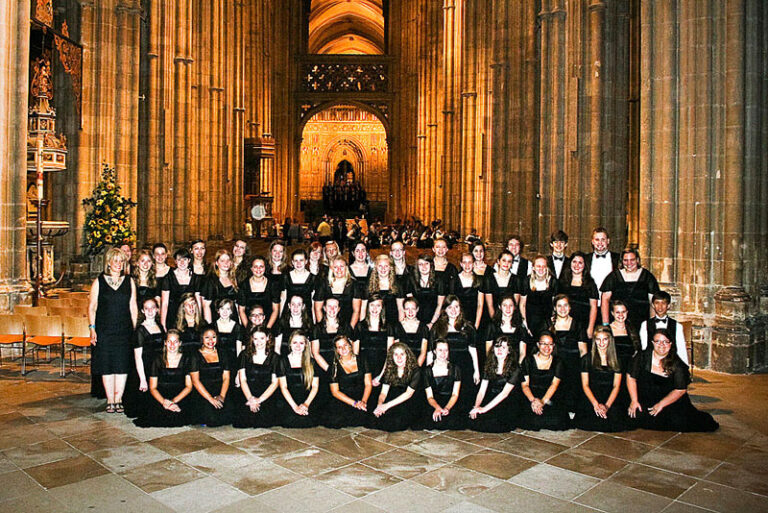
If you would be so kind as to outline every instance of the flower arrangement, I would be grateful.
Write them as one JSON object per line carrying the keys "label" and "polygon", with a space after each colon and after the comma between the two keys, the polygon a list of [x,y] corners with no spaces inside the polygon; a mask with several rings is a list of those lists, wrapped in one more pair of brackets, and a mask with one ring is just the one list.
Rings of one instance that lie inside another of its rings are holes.
{"label": "flower arrangement", "polygon": [[132,229],[128,210],[136,206],[134,201],[121,195],[121,188],[116,182],[116,174],[115,169],[104,163],[100,179],[90,197],[81,200],[86,211],[84,230],[86,255],[97,255],[108,247],[135,243],[136,233]]}

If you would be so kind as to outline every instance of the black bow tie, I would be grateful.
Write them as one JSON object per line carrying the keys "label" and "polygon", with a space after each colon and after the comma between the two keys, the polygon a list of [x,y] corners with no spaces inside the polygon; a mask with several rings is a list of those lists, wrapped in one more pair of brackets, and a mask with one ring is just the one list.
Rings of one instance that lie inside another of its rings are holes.
{"label": "black bow tie", "polygon": [[513,263],[518,262],[520,261],[520,257],[518,256],[517,256],[513,258]]}
{"label": "black bow tie", "polygon": [[561,257],[553,256],[553,260],[556,261],[562,261],[560,262],[564,261],[564,257]]}
{"label": "black bow tie", "polygon": [[608,253],[603,253],[605,254],[595,254],[595,257],[598,258],[606,258],[608,255]]}
{"label": "black bow tie", "polygon": [[658,323],[667,323],[668,319],[667,317],[663,318],[655,317],[655,322]]}

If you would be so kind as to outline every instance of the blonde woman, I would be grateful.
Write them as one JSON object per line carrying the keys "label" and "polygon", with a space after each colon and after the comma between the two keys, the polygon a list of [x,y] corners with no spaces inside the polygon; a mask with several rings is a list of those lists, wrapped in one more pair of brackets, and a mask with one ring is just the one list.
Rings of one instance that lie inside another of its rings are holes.
{"label": "blonde woman", "polygon": [[[374,261],[374,268],[369,279],[368,292],[369,297],[377,293],[383,299],[386,319],[390,322],[395,322],[403,318],[403,302],[406,294],[402,282],[396,277],[394,260],[386,254],[379,254]],[[366,310],[367,304],[364,304],[360,311]]]}
{"label": "blonde woman", "polygon": [[279,361],[276,374],[278,378],[283,400],[278,403],[278,421],[283,427],[296,428],[314,427],[317,423],[316,408],[312,407],[319,388],[319,370],[311,357],[311,351],[308,337],[304,331],[296,330],[291,334],[288,345],[289,349],[287,354],[283,355]]}
{"label": "blonde woman", "polygon": [[551,316],[553,308],[553,299],[558,291],[558,282],[550,271],[546,257],[539,255],[533,260],[533,270],[530,276],[522,279],[521,294],[519,300],[519,309],[529,333],[535,340],[539,333],[548,328],[548,321]]}
{"label": "blonde woman", "polygon": [[313,300],[315,317],[318,323],[323,320],[323,308],[326,302],[332,298],[337,300],[339,304],[339,321],[353,328],[359,320],[362,297],[348,266],[345,259],[339,255],[332,259],[327,278],[322,278],[318,281]]}
{"label": "blonde woman", "polygon": [[93,349],[91,363],[93,375],[101,375],[107,401],[106,412],[111,413],[123,413],[122,398],[131,364],[132,335],[137,323],[138,311],[136,300],[136,286],[132,279],[124,273],[127,260],[125,253],[117,248],[112,248],[106,254],[104,272],[92,283],[88,313],[91,342]]}
{"label": "blonde woman", "polygon": [[[208,276],[201,289],[201,300],[202,311],[204,318],[207,323],[215,322],[218,318],[218,313],[216,306],[222,299],[229,299],[235,304],[238,298],[238,286],[233,268],[233,262],[232,257],[228,250],[223,249],[216,252],[214,261],[213,272]],[[234,307],[233,312],[238,311]]]}

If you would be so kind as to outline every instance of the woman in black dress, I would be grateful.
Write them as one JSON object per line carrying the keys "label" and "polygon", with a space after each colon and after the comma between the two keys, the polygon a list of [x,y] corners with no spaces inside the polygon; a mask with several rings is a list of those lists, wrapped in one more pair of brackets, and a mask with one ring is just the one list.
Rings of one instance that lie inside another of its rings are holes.
{"label": "woman in black dress", "polygon": [[248,325],[247,313],[256,305],[261,306],[263,313],[267,314],[266,326],[271,329],[277,321],[280,307],[280,285],[277,280],[271,279],[266,275],[266,268],[267,264],[265,258],[261,256],[256,256],[251,259],[250,266],[251,276],[239,285],[238,307],[242,326]]}
{"label": "woman in black dress", "polygon": [[374,269],[369,280],[367,299],[361,311],[365,310],[371,297],[375,294],[381,297],[384,301],[385,315],[388,322],[393,323],[402,318],[402,306],[406,294],[407,284],[404,288],[402,281],[397,279],[394,266],[391,257],[385,254],[379,254],[374,261]]}
{"label": "woman in black dress", "polygon": [[158,305],[160,300],[160,291],[159,284],[155,276],[155,272],[152,255],[149,250],[143,249],[138,252],[138,256],[136,264],[133,269],[133,277],[136,284],[137,308],[141,309],[145,300],[151,298],[156,300]]}
{"label": "woman in black dress", "polygon": [[[339,301],[333,297],[329,297],[325,302],[323,309],[323,319],[314,326],[311,337],[311,349],[313,357],[318,365],[322,370],[324,374],[328,372],[333,360],[335,348],[333,341],[339,336],[343,336],[348,338],[352,336],[352,331],[348,323],[344,323],[340,318],[340,308]],[[321,378],[321,386],[328,383]]]}
{"label": "woman in black dress", "polygon": [[310,244],[308,251],[308,258],[306,266],[308,271],[313,275],[317,277],[322,277],[327,275],[328,269],[328,265],[323,260],[323,245],[319,242],[315,241]]}
{"label": "woman in black dress", "polygon": [[554,275],[550,273],[546,257],[539,255],[533,260],[533,271],[529,277],[522,277],[520,281],[522,285],[519,301],[520,312],[529,333],[535,340],[539,333],[547,329],[553,308],[553,299],[557,292],[557,281]]}
{"label": "woman in black dress", "polygon": [[434,266],[432,257],[425,253],[419,255],[416,266],[410,280],[410,285],[407,293],[411,294],[417,299],[419,306],[418,317],[420,321],[426,323],[430,330],[440,316],[446,294],[445,281],[437,276]]}
{"label": "woman in black dress", "polygon": [[245,349],[240,355],[238,369],[240,392],[233,391],[236,397],[235,415],[233,421],[233,426],[237,428],[262,427],[269,427],[277,424],[276,413],[276,406],[279,383],[276,375],[279,356],[274,351],[274,342],[268,330],[262,327],[257,327],[250,334],[250,338]]}
{"label": "woman in black dress", "polygon": [[358,311],[358,320],[364,317],[365,313],[362,309],[364,300],[367,296],[368,285],[372,270],[372,266],[366,245],[361,242],[354,244],[353,251],[354,261],[349,266],[350,273],[354,279],[355,287],[354,301],[355,307]]}
{"label": "woman in black dress", "polygon": [[383,372],[388,350],[394,341],[393,330],[389,329],[384,309],[384,301],[377,293],[369,298],[366,313],[366,318],[357,325],[354,336],[354,352],[359,355],[363,353],[366,355],[373,378],[373,386],[377,388],[380,384],[380,379]]}
{"label": "woman in black dress", "polygon": [[435,240],[432,248],[435,256],[433,261],[434,271],[437,278],[442,281],[445,290],[449,290],[453,287],[453,283],[458,273],[456,266],[448,261],[446,257],[449,249],[448,246],[447,241],[441,238]]}
{"label": "woman in black dress", "polygon": [[571,316],[586,328],[587,337],[591,339],[597,321],[599,292],[586,264],[587,260],[586,255],[581,252],[576,252],[571,255],[568,269],[563,269],[558,288],[560,293],[566,294],[569,298],[571,309]]}
{"label": "woman in black dress", "polygon": [[150,399],[148,392],[148,374],[152,364],[156,358],[162,355],[165,337],[165,332],[158,322],[158,304],[155,298],[144,299],[141,312],[141,322],[134,331],[133,344],[133,365],[127,379],[125,392],[123,398],[126,417],[137,417],[147,406]]}
{"label": "woman in black dress", "polygon": [[190,293],[195,294],[198,284],[198,279],[192,272],[190,268],[191,256],[188,250],[181,248],[174,253],[174,259],[176,267],[170,271],[162,281],[161,286],[161,323],[165,329],[171,328],[175,328],[177,324],[177,315],[181,301],[181,297],[185,294]]}
{"label": "woman in black dress", "polygon": [[192,293],[185,293],[181,298],[181,302],[177,311],[175,329],[177,329],[180,335],[182,353],[192,354],[197,352],[201,346],[201,330],[203,326],[202,316],[197,301]]}
{"label": "woman in black dress", "polygon": [[301,330],[296,330],[290,336],[287,354],[282,355],[279,361],[277,374],[283,399],[277,402],[277,419],[281,426],[291,428],[305,428],[317,425],[319,412],[313,403],[317,395],[319,387],[319,369],[312,359],[308,338],[305,332]]}
{"label": "woman in black dress", "polygon": [[288,265],[285,254],[285,241],[276,238],[269,246],[269,265],[268,274],[270,278],[278,277],[288,270]]}
{"label": "woman in black dress", "polygon": [[374,418],[371,424],[372,428],[390,432],[408,429],[419,416],[418,400],[414,400],[414,395],[421,387],[421,372],[415,357],[408,347],[400,342],[391,346],[387,354],[387,359],[377,406],[373,412]]}
{"label": "woman in black dress", "polygon": [[149,390],[153,400],[149,401],[148,406],[133,423],[141,427],[176,427],[188,425],[190,417],[190,394],[193,387],[191,379],[187,370],[186,359],[181,352],[180,334],[177,330],[171,329],[166,333],[163,354],[154,360],[149,371]]}
{"label": "woman in black dress", "polygon": [[432,364],[423,369],[424,381],[424,388],[427,406],[423,409],[420,421],[416,425],[421,428],[432,430],[456,430],[465,429],[470,402],[467,401],[467,394],[462,394],[461,385],[461,370],[450,361],[450,351],[448,341],[439,338],[435,343],[434,351],[435,357]]}
{"label": "woman in black dress", "polygon": [[629,416],[636,419],[639,427],[655,430],[690,432],[709,432],[717,430],[719,425],[710,414],[699,410],[693,405],[687,392],[687,388],[691,380],[688,368],[677,355],[675,344],[671,342],[672,336],[666,329],[655,330],[652,338],[653,346],[637,354],[633,360],[627,382],[630,397]]}
{"label": "woman in black dress", "polygon": [[636,249],[630,248],[621,251],[621,267],[607,276],[600,287],[601,295],[601,304],[603,324],[610,323],[610,301],[615,300],[622,300],[628,308],[628,320],[631,325],[639,327],[642,322],[655,315],[651,308],[651,297],[660,290],[656,279],[651,272],[641,266],[639,254]]}
{"label": "woman in black dress", "polygon": [[[460,370],[461,374],[463,393],[468,394],[467,397],[474,397],[480,382],[479,362],[477,348],[476,333],[473,326],[464,317],[461,308],[461,304],[456,296],[450,295],[446,298],[444,311],[440,318],[431,331],[430,335],[432,343],[430,350],[434,351],[434,342],[438,339],[444,339],[448,341],[450,349],[452,361]],[[426,363],[431,363],[429,354]]]}
{"label": "woman in black dress", "polygon": [[362,295],[350,273],[346,262],[343,257],[335,256],[330,264],[330,273],[317,280],[314,301],[315,318],[319,321],[323,319],[323,304],[331,297],[338,301],[340,309],[339,316],[340,322],[353,328],[359,320],[359,311],[364,293]]}
{"label": "woman in black dress", "polygon": [[[244,332],[248,333],[257,327],[263,327],[272,333],[274,329],[267,328],[264,311],[261,306],[257,304],[252,307],[249,311],[247,319],[247,323],[244,328]],[[240,354],[243,348],[241,345],[238,349],[238,354]]]}
{"label": "woman in black dress", "polygon": [[[412,266],[407,265],[405,244],[401,241],[394,241],[390,247],[390,255],[392,266],[394,269],[395,278],[398,283],[399,290],[405,291],[408,286],[408,282],[412,273]],[[374,261],[374,272],[376,271]]]}
{"label": "woman in black dress", "polygon": [[591,431],[612,432],[623,431],[628,428],[626,409],[628,404],[625,390],[622,386],[622,377],[624,370],[620,366],[610,328],[601,326],[595,330],[591,353],[583,356],[581,361],[582,365],[581,371],[582,393],[577,404],[574,426],[580,429]]}
{"label": "woman in black dress", "polygon": [[191,355],[188,371],[198,395],[193,396],[194,423],[209,426],[221,426],[231,422],[232,403],[229,399],[228,394],[230,390],[230,375],[232,364],[229,359],[228,353],[217,348],[217,334],[213,328],[209,327],[202,331],[202,346],[196,353]]}
{"label": "woman in black dress", "polygon": [[326,427],[333,428],[356,426],[368,426],[372,418],[368,412],[368,401],[372,392],[372,375],[364,355],[355,355],[350,339],[343,335],[339,335],[333,340],[334,352],[333,362],[329,370],[331,399],[327,404],[323,416],[322,422]]}
{"label": "woman in black dress", "polygon": [[480,432],[508,432],[516,427],[520,400],[518,391],[521,379],[521,371],[518,357],[515,351],[515,343],[506,336],[502,335],[493,341],[492,351],[488,355],[480,388],[475,399],[474,406],[469,413],[469,428]]}
{"label": "woman in black dress", "polygon": [[[307,258],[306,252],[302,249],[298,249],[293,251],[291,258],[293,268],[289,272],[283,273],[281,291],[281,311],[284,311],[286,303],[291,297],[298,296],[302,298],[304,305],[310,308],[312,304],[312,297],[315,286],[315,276],[310,273],[306,268]],[[308,315],[312,316],[314,314],[310,311]]]}
{"label": "woman in black dress", "polygon": [[429,335],[429,329],[427,325],[418,319],[419,306],[418,302],[414,297],[409,297],[405,299],[403,307],[404,315],[403,320],[396,325],[393,333],[394,341],[405,343],[412,351],[416,355],[419,366],[423,367],[426,361],[428,349]]}
{"label": "woman in black dress", "polygon": [[[236,303],[239,294],[237,281],[234,272],[232,272],[232,258],[229,251],[221,249],[216,253],[212,272],[204,281],[200,291],[202,311],[204,319],[207,323],[214,323],[217,319],[218,313],[216,310],[217,303],[223,299],[228,299]],[[238,312],[235,308],[234,312]]]}
{"label": "woman in black dress", "polygon": [[563,368],[561,378],[563,382],[560,395],[569,413],[574,413],[578,399],[581,393],[581,359],[589,350],[588,341],[584,327],[570,315],[570,305],[568,297],[562,293],[554,297],[555,305],[555,313],[552,319],[551,331],[554,335],[556,344],[557,354],[562,362]]}
{"label": "woman in black dress", "polygon": [[138,311],[136,300],[136,287],[131,277],[124,274],[127,257],[120,249],[112,248],[105,255],[105,271],[92,283],[88,311],[91,343],[93,347],[91,365],[93,375],[100,376],[106,394],[107,404],[106,411],[110,413],[123,413],[122,398],[131,364],[131,341],[137,321]]}
{"label": "woman in black dress", "polygon": [[531,340],[527,331],[522,325],[522,321],[516,310],[513,296],[507,296],[502,299],[499,307],[492,321],[487,324],[483,339],[485,342],[483,350],[486,355],[490,355],[491,349],[497,339],[501,336],[505,336],[512,345],[512,350],[519,355],[517,360],[520,364],[528,354],[528,345]]}
{"label": "woman in black dress", "polygon": [[193,258],[190,267],[195,275],[202,277],[204,277],[208,274],[209,268],[208,264],[205,260],[206,250],[206,243],[201,239],[196,239],[191,242],[190,247],[190,252]]}
{"label": "woman in black dress", "polygon": [[478,241],[473,243],[470,248],[470,252],[473,258],[473,272],[479,276],[485,276],[488,266],[485,260],[486,253],[484,244]]}
{"label": "woman in black dress", "polygon": [[631,325],[628,320],[628,309],[625,303],[620,300],[612,300],[611,309],[613,319],[610,325],[611,332],[615,343],[617,355],[621,368],[623,372],[628,372],[630,367],[631,362],[635,355],[641,348],[641,341],[636,327]]}
{"label": "woman in black dress", "polygon": [[167,264],[168,252],[166,245],[161,242],[153,244],[152,253],[154,264],[155,276],[159,283],[161,279],[165,277],[171,270],[171,267]]}
{"label": "woman in black dress", "polygon": [[507,296],[511,296],[515,297],[515,302],[519,302],[519,296],[518,283],[516,277],[511,271],[514,256],[508,250],[503,250],[499,255],[497,261],[497,268],[495,272],[486,272],[483,287],[487,309],[489,315],[492,319],[500,304],[501,298]]}
{"label": "woman in black dress", "polygon": [[297,295],[290,298],[284,311],[279,321],[274,327],[275,345],[275,349],[277,353],[283,355],[289,351],[288,342],[291,335],[295,330],[302,330],[306,333],[310,333],[313,325],[309,313],[302,296]]}
{"label": "woman in black dress", "polygon": [[241,347],[244,336],[241,325],[237,321],[235,316],[236,308],[236,304],[230,299],[226,298],[218,301],[217,308],[217,319],[212,325],[216,331],[218,340],[218,349],[228,353],[228,358],[231,363],[237,363],[239,352],[238,348]]}
{"label": "woman in black dress", "polygon": [[483,322],[483,314],[485,303],[482,291],[482,276],[475,273],[473,256],[468,253],[462,254],[460,263],[461,271],[453,282],[453,288],[448,293],[458,296],[467,320],[472,323],[476,330],[480,329],[481,322]]}
{"label": "woman in black dress", "polygon": [[523,364],[521,388],[523,395],[527,401],[521,401],[523,405],[520,409],[521,413],[519,427],[530,430],[565,430],[569,428],[569,422],[568,411],[561,399],[561,379],[563,375],[563,368],[562,361],[555,353],[554,334],[544,331],[539,337],[537,345],[539,351],[527,357]]}

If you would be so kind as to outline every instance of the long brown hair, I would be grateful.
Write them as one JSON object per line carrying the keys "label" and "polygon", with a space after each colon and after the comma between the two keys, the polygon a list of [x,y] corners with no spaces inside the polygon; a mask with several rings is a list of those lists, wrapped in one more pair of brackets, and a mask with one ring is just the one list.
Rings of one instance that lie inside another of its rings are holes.
{"label": "long brown hair", "polygon": [[609,344],[606,350],[606,361],[609,368],[615,372],[621,371],[618,359],[613,335],[609,326],[599,326],[594,331],[591,352],[591,364],[593,368],[599,368],[602,366],[600,354],[595,339],[598,334],[607,334],[609,338]]}
{"label": "long brown hair", "polygon": [[[382,377],[382,381],[391,385],[401,385],[409,383],[413,374],[418,368],[418,362],[414,354],[408,346],[401,342],[396,342],[388,349],[386,359],[384,376]],[[398,348],[404,350],[406,355],[406,361],[402,377],[398,376],[397,366],[394,360],[394,352]]]}
{"label": "long brown hair", "polygon": [[249,331],[248,342],[245,348],[247,359],[251,361],[255,352],[255,345],[253,341],[254,335],[257,333],[262,333],[266,335],[267,339],[265,350],[265,354],[269,357],[273,353],[274,347],[274,339],[270,331],[261,326],[257,326]]}
{"label": "long brown hair", "polygon": [[337,343],[343,340],[349,345],[350,349],[350,353],[353,360],[357,360],[357,357],[352,350],[353,346],[352,343],[346,335],[337,335],[333,340],[333,345],[334,357],[332,367],[330,374],[331,379],[336,379],[338,375],[338,370],[341,366],[341,362],[339,356],[337,348]]}
{"label": "long brown hair", "polygon": [[668,353],[660,362],[662,368],[668,377],[677,367],[679,359],[677,355],[677,349],[672,337],[671,332],[665,328],[664,328],[654,330],[649,343],[652,344],[656,335],[661,334],[670,342],[670,349]]}
{"label": "long brown hair", "polygon": [[433,328],[436,338],[446,338],[448,331],[448,326],[449,320],[446,311],[447,306],[454,302],[458,302],[461,311],[455,321],[455,330],[464,334],[465,330],[469,324],[466,320],[464,314],[459,297],[453,294],[449,294],[444,300],[442,313],[434,325]]}
{"label": "long brown hair", "polygon": [[218,278],[222,277],[221,276],[218,264],[218,261],[221,256],[225,255],[229,256],[231,262],[231,266],[229,271],[228,271],[227,275],[230,280],[235,291],[239,290],[238,289],[236,270],[234,263],[234,259],[231,253],[226,249],[221,249],[216,252],[212,269],[212,273]]}
{"label": "long brown hair", "polygon": [[157,287],[155,263],[153,255],[151,251],[147,249],[143,249],[138,252],[136,260],[136,265],[132,267],[132,275],[136,282],[137,287],[141,284],[140,277],[141,277],[138,262],[142,256],[147,256],[152,260],[152,265],[147,273],[147,287],[152,288]]}
{"label": "long brown hair", "polygon": [[191,327],[187,324],[184,309],[184,304],[190,299],[194,300],[195,308],[195,329],[199,329],[202,324],[202,316],[197,302],[193,293],[187,292],[181,296],[177,314],[176,325],[176,329],[182,332],[188,327]]}
{"label": "long brown hair", "polygon": [[502,335],[495,340],[492,347],[487,356],[483,374],[485,379],[494,379],[497,375],[498,361],[493,348],[499,346],[503,343],[507,343],[508,353],[503,365],[503,376],[507,379],[518,366],[518,353],[514,346],[506,335]]}

